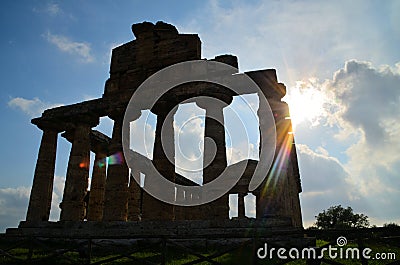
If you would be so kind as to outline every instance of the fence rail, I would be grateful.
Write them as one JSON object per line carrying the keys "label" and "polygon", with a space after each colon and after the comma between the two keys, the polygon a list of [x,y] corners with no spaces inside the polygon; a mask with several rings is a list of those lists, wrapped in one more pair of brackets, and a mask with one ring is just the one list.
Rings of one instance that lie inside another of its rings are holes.
{"label": "fence rail", "polygon": [[[247,249],[249,253],[246,264],[274,264],[283,265],[298,259],[277,260],[271,261],[262,260],[257,257],[257,249],[269,239],[260,237],[238,238],[205,238],[192,238],[156,237],[136,238],[127,236],[123,239],[109,238],[76,238],[72,239],[55,237],[51,238],[38,236],[20,237],[1,235],[0,240],[0,255],[1,259],[13,264],[40,264],[56,260],[62,261],[66,264],[79,264],[96,265],[105,264],[124,259],[129,260],[134,264],[169,264],[171,260],[171,252],[175,255],[188,256],[192,259],[180,263],[188,265],[206,262],[210,264],[228,264],[221,261],[221,257],[227,254],[233,254]],[[305,235],[329,241],[326,245],[314,248],[318,257],[324,247],[337,246],[336,238],[343,235],[361,251],[368,246],[368,242],[382,242],[388,246],[400,248],[400,228],[369,228],[368,229],[346,230],[331,230],[327,231],[315,230],[304,230]],[[338,261],[325,257],[318,259],[309,259],[305,262],[309,265],[331,264],[336,265],[344,265]],[[396,260],[387,261],[386,265],[400,265],[399,256]],[[268,244],[276,249],[282,247],[277,241]],[[369,261],[361,257],[358,264],[367,265]],[[15,250],[24,249],[23,254]],[[152,253],[147,255],[143,253]]]}

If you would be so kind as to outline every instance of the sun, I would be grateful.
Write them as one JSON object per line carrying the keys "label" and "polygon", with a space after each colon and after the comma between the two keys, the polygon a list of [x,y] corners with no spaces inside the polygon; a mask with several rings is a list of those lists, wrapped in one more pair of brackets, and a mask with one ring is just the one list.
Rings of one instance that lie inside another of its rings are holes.
{"label": "sun", "polygon": [[296,86],[290,89],[288,94],[282,99],[287,102],[289,106],[291,118],[293,129],[298,125],[303,122],[309,121],[312,125],[316,125],[324,114],[324,105],[327,99],[323,92],[308,83],[300,81],[296,83]]}

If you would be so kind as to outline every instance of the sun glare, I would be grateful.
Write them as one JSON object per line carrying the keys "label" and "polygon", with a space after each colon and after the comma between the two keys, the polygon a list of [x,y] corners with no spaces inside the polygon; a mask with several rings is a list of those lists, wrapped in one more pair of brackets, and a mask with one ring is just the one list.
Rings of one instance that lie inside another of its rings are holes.
{"label": "sun glare", "polygon": [[312,125],[316,125],[324,113],[324,103],[326,102],[326,98],[322,91],[319,90],[307,83],[303,82],[297,82],[296,86],[290,89],[288,94],[282,99],[289,104],[290,113],[292,122],[293,129],[299,124],[308,120]]}

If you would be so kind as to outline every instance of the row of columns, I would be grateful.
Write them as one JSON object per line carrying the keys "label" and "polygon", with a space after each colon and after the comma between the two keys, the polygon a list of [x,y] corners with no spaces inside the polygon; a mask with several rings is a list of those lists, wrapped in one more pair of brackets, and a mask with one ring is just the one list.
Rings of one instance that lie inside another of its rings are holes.
{"label": "row of columns", "polygon": [[[215,216],[222,218],[228,218],[228,194],[214,202],[196,209],[192,207],[175,207],[160,201],[145,193],[133,179],[129,180],[129,170],[122,154],[122,118],[115,117],[112,138],[109,148],[109,153],[116,154],[121,154],[122,162],[106,165],[107,153],[96,151],[93,170],[90,195],[88,205],[85,205],[85,196],[87,196],[91,145],[90,133],[92,125],[88,124],[78,124],[71,130],[67,131],[72,143],[69,159],[62,203],[60,204],[61,212],[60,220],[105,220],[103,221],[150,219],[200,219]],[[36,167],[27,216],[28,221],[40,220],[45,222],[49,219],[52,197],[58,130],[42,127],[43,133]],[[162,106],[155,111],[157,115],[157,124],[153,158],[153,162],[159,172],[171,181],[175,181],[175,166],[167,158],[161,142],[161,129],[167,130],[167,135],[174,136],[173,115],[166,113],[169,108]],[[212,163],[204,169],[204,183],[211,181],[219,175],[226,166],[226,159],[224,125],[206,116],[205,137],[212,137],[217,145],[217,154]],[[214,117],[219,115],[219,120],[223,122],[223,109],[211,113]],[[174,141],[166,141],[164,145],[169,144],[170,152],[174,153]],[[200,196],[202,195],[182,194],[182,200],[188,200],[192,196]],[[204,150],[204,160],[210,160],[208,150]],[[132,172],[132,174],[140,174],[140,172]],[[86,214],[86,208],[90,209]],[[212,110],[205,110],[209,113]]]}
{"label": "row of columns", "polygon": [[[122,220],[126,219],[128,202],[128,168],[123,158],[122,151],[122,119],[116,119],[114,123],[112,143],[109,145],[110,151],[114,151],[121,154],[122,162],[106,166],[106,160],[107,154],[103,152],[96,152],[93,170],[90,196],[89,200],[86,199],[88,190],[89,171],[91,144],[90,134],[91,128],[97,124],[87,123],[77,124],[71,129],[66,132],[66,137],[71,137],[72,143],[67,170],[64,190],[63,199],[60,205],[61,211],[60,220],[67,221],[78,221],[86,219],[91,220]],[[28,221],[48,221],[51,207],[57,146],[57,141],[59,130],[51,127],[39,126],[43,131],[34,177],[26,219]],[[91,209],[86,213],[87,208]]]}
{"label": "row of columns", "polygon": [[[82,220],[86,217],[89,220],[120,221],[144,219],[162,219],[166,220],[181,219],[206,219],[210,217],[220,219],[228,218],[229,207],[227,194],[215,201],[198,207],[175,207],[160,201],[143,191],[133,178],[129,179],[129,170],[122,154],[122,115],[117,115],[114,119],[114,125],[111,142],[109,146],[109,153],[121,155],[122,161],[106,166],[106,153],[96,152],[89,200],[88,205],[89,210],[86,214],[85,196],[87,196],[91,145],[90,134],[93,124],[79,124],[72,130],[73,140],[68,165],[60,219],[76,221]],[[50,213],[53,185],[58,131],[55,129],[42,127],[43,132],[28,209],[27,221],[48,221]],[[214,107],[208,109],[206,104],[198,106],[206,108],[205,131],[205,137],[212,137],[216,145],[216,153],[214,159],[203,171],[203,183],[209,182],[219,176],[226,166],[225,135],[223,120],[223,108]],[[175,181],[175,166],[167,158],[161,143],[161,127],[173,136],[173,116],[168,118],[165,110],[171,109],[161,106],[155,110],[157,117],[157,124],[153,158],[153,162],[160,173],[171,181]],[[274,181],[274,187],[267,192],[260,191],[255,193],[257,200],[257,216],[261,217],[273,213],[278,213],[280,195],[284,186],[285,178],[275,178],[269,178]],[[239,200],[238,211],[239,217],[245,217],[244,202],[245,194],[239,193]],[[204,161],[209,161],[212,154],[205,148],[204,153]],[[190,194],[180,194],[180,199],[190,199]],[[174,152],[174,141],[169,141],[169,148]],[[278,150],[284,143],[278,137]],[[286,123],[281,118],[276,122]],[[141,173],[132,171],[132,175]]]}

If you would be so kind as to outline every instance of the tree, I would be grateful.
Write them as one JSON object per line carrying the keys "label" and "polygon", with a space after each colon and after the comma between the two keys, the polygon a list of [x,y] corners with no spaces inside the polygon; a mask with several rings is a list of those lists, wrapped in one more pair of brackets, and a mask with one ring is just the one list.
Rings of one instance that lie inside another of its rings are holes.
{"label": "tree", "polygon": [[383,227],[393,228],[398,227],[400,227],[400,225],[397,224],[393,222],[391,223],[387,223],[383,224]]}
{"label": "tree", "polygon": [[369,226],[368,216],[361,214],[355,214],[351,207],[344,208],[340,205],[336,206],[333,206],[329,208],[316,216],[316,221],[315,226],[321,229],[335,229],[356,228],[363,228]]}

